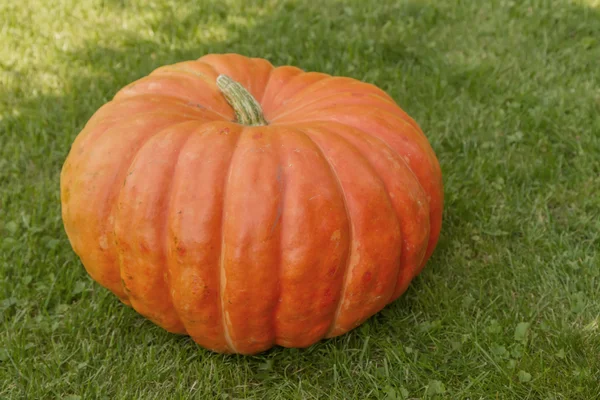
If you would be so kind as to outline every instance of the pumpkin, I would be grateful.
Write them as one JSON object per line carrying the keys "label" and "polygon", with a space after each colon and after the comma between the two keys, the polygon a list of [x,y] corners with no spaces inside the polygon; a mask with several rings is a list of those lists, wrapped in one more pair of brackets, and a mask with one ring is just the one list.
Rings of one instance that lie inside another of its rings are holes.
{"label": "pumpkin", "polygon": [[91,117],[73,144],[61,172],[62,217],[70,243],[91,277],[141,314],[168,331],[188,335],[200,345],[215,352],[253,354],[275,346],[304,347],[351,330],[400,296],[430,257],[440,234],[443,200],[441,172],[436,156],[418,125],[380,88],[354,79],[304,71],[291,66],[274,67],[264,59],[226,53],[161,67],[123,88]]}

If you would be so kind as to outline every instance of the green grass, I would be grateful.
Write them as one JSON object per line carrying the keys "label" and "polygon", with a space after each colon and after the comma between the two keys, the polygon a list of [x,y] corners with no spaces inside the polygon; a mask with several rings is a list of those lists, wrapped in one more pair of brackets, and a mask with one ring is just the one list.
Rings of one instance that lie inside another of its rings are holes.
{"label": "green grass", "polygon": [[[479,399],[600,399],[600,2],[553,0],[294,1],[56,0],[0,1],[0,398],[15,399],[167,399],[207,398],[388,399],[418,398]],[[210,52],[232,52],[268,58],[276,65],[287,64],[373,82],[386,90],[424,127],[445,171],[446,209],[441,241],[428,266],[403,297],[351,333],[304,350],[278,348],[254,357],[218,355],[202,350],[188,338],[168,334],[142,318],[89,278],[67,242],[60,219],[59,172],[71,143],[88,118],[122,86],[161,65],[194,58]]]}

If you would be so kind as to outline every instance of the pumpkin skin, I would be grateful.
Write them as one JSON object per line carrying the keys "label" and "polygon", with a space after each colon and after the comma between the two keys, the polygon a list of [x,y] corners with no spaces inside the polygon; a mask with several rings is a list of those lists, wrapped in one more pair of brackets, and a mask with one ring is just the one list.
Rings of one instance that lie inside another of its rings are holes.
{"label": "pumpkin skin", "polygon": [[[303,71],[292,66],[273,67],[267,60],[225,53],[162,67],[122,89],[93,115],[74,142],[61,172],[62,219],[71,244],[90,276],[144,316],[170,332],[190,335],[199,345],[217,352],[251,354],[276,346],[306,347],[324,338],[337,336],[353,329],[401,295],[423,267],[436,246],[441,227],[443,200],[442,178],[438,160],[418,125],[380,88],[353,79]],[[224,74],[241,84],[259,104],[268,125],[244,126],[216,82]]]}

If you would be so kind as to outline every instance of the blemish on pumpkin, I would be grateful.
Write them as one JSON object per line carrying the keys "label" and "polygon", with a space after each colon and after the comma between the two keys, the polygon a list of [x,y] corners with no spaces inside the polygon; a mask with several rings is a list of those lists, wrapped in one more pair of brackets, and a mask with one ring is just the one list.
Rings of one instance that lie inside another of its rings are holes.
{"label": "blemish on pumpkin", "polygon": [[149,253],[149,249],[146,243],[142,242],[140,244],[140,249],[142,252],[143,253]]}
{"label": "blemish on pumpkin", "polygon": [[99,245],[100,249],[104,251],[105,250],[108,248],[108,240],[106,236],[107,235],[102,235],[99,239]]}
{"label": "blemish on pumpkin", "polygon": [[341,237],[341,233],[339,229],[335,231],[334,231],[330,238],[331,241],[339,241]]}
{"label": "blemish on pumpkin", "polygon": [[269,233],[270,234],[272,234],[274,231],[278,223],[280,222],[283,210],[283,207],[282,202],[279,202],[275,218],[270,228]]}
{"label": "blemish on pumpkin", "polygon": [[367,271],[363,276],[363,281],[366,283],[370,282],[370,281],[372,277],[372,275],[370,271]]}
{"label": "blemish on pumpkin", "polygon": [[263,134],[259,132],[254,134],[253,134],[252,138],[254,139],[258,139],[262,138]]}
{"label": "blemish on pumpkin", "polygon": [[230,128],[223,128],[220,132],[220,134],[222,134],[226,135],[230,132],[229,129]]}
{"label": "blemish on pumpkin", "polygon": [[329,277],[333,277],[335,274],[337,270],[337,268],[335,267],[331,267],[333,268],[330,268],[327,274]]}
{"label": "blemish on pumpkin", "polygon": [[130,290],[126,285],[125,281],[121,278],[121,280],[122,286],[124,291],[128,294],[130,293]]}
{"label": "blemish on pumpkin", "polygon": [[185,247],[181,246],[179,246],[175,249],[177,249],[177,253],[181,256],[185,255],[186,254],[186,250]]}
{"label": "blemish on pumpkin", "polygon": [[185,105],[189,106],[194,107],[201,109],[205,109],[205,107],[197,103],[189,102]]}
{"label": "blemish on pumpkin", "polygon": [[[272,234],[274,232],[275,228],[280,221],[282,216],[283,210],[283,199],[280,198],[280,199],[277,206],[276,215],[274,220],[270,228],[269,234]],[[277,168],[276,180],[279,184],[279,190],[281,194],[283,190],[282,169],[280,165]]]}

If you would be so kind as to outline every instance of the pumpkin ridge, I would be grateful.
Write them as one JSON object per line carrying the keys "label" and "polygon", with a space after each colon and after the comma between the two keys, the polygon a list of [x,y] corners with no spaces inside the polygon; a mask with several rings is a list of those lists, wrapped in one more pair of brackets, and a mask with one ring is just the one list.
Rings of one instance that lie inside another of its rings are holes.
{"label": "pumpkin ridge", "polygon": [[[224,119],[229,120],[229,117],[224,114],[226,107],[226,103],[220,104],[214,101],[217,97],[218,91],[212,90],[212,85],[203,80],[198,79],[198,77],[181,71],[172,70],[170,73],[163,73],[151,74],[141,78],[131,83],[118,91],[114,96],[112,101],[122,100],[133,97],[142,96],[164,96],[178,99],[185,102],[194,103],[199,103],[208,108],[211,104],[220,106],[221,112],[211,108],[212,112],[219,113]],[[170,89],[156,89],[157,84],[160,87],[166,87]],[[208,98],[202,98],[202,96],[208,96]],[[159,90],[163,90],[162,94]]]}
{"label": "pumpkin ridge", "polygon": [[[229,63],[225,62],[225,64],[236,64],[236,68],[238,63],[242,60],[246,62],[253,58],[245,56],[235,53],[231,52],[224,53],[216,53],[206,54],[199,58],[194,61],[199,62],[204,64],[209,65],[215,72],[217,76],[224,73],[219,71],[217,66],[212,63],[216,61],[218,66],[219,61],[224,61],[220,59],[229,59]],[[234,62],[232,58],[236,59]],[[217,58],[217,60],[214,59]]]}
{"label": "pumpkin ridge", "polygon": [[220,227],[221,244],[219,260],[219,293],[218,297],[220,301],[219,305],[223,327],[223,333],[225,341],[227,345],[233,353],[238,353],[237,349],[232,340],[229,331],[226,312],[225,310],[223,293],[224,293],[226,277],[225,274],[224,262],[225,252],[225,236],[224,232],[225,212],[225,204],[227,196],[229,193],[228,187],[229,187],[232,174],[232,166],[235,154],[238,148],[237,144],[243,135],[245,127],[240,131],[229,160],[225,181],[223,185],[222,202],[222,213]]}
{"label": "pumpkin ridge", "polygon": [[[77,149],[80,145],[77,147],[73,146],[67,161],[63,167],[63,171],[68,168],[67,174],[61,176],[61,192],[65,189],[69,189],[76,175],[76,171],[79,166],[86,163],[89,159],[89,152],[82,157],[79,156]],[[136,154],[135,151],[130,154],[128,160],[120,160],[114,168],[114,177],[109,184],[107,182],[108,192],[105,199],[109,199],[114,195],[114,202],[118,201],[118,197],[121,186],[118,181],[120,176],[126,176],[124,168],[128,168]],[[101,237],[101,233],[110,234],[114,232],[109,223],[114,206],[115,205],[108,200],[103,215],[102,224],[98,232],[98,236],[92,239],[97,242]],[[154,133],[150,133],[137,144],[139,150],[145,143],[162,130],[170,127],[168,117]],[[113,256],[115,257],[114,269],[107,271],[104,268],[104,275],[109,275],[112,273],[119,277],[116,281],[118,286],[120,276],[118,264],[118,252],[115,247]],[[110,126],[94,139],[99,141],[103,135],[114,130],[118,131],[121,128],[114,126]],[[102,285],[112,290],[117,290],[120,294],[124,294],[116,286],[109,284],[103,279],[99,279]],[[69,219],[70,212],[66,207],[63,211],[63,218]],[[108,239],[106,244],[111,244],[112,240]],[[86,270],[92,265],[88,262]],[[126,127],[131,124],[131,120],[128,124],[124,124]]]}
{"label": "pumpkin ridge", "polygon": [[345,261],[344,275],[338,302],[330,327],[324,337],[329,337],[330,333],[335,329],[336,324],[343,302],[348,282],[348,270],[351,259],[352,244],[355,237],[355,233],[347,203],[346,195],[338,175],[334,167],[319,144],[312,138],[308,132],[300,128],[296,127],[296,129],[307,137],[315,146],[327,164],[336,183],[342,199],[349,228],[349,235],[347,257]]}
{"label": "pumpkin ridge", "polygon": [[[437,179],[441,179],[441,173],[437,159],[429,142],[423,133],[407,122],[399,116],[390,112],[375,108],[376,111],[382,114],[381,116],[389,119],[393,118],[408,127],[411,132],[416,135],[417,140],[413,139],[411,141],[416,144],[423,153],[424,157],[427,161],[429,173],[433,177]],[[284,124],[311,123],[319,122],[328,123],[336,122],[360,130],[371,137],[378,138],[372,133],[356,127],[346,122],[339,121],[335,119],[336,115],[332,115],[328,117],[318,116],[318,118],[311,118],[310,114],[304,118],[298,120],[288,121]],[[429,194],[438,194],[439,208],[439,213],[438,218],[432,218],[431,222],[441,218],[441,212],[443,205],[443,188],[437,186],[437,182],[433,182],[428,185],[432,191],[426,190],[424,191]],[[328,107],[323,109],[313,110],[313,113],[319,113],[324,110],[335,109],[335,107]],[[431,253],[435,247],[435,242],[429,247],[427,252],[431,255]],[[436,230],[438,234],[441,228],[441,224]],[[352,113],[346,112],[341,115],[351,115]],[[342,106],[337,108],[338,110],[345,108]],[[421,186],[425,187],[419,178]],[[423,262],[427,262],[427,256]],[[355,105],[347,107],[357,107]]]}
{"label": "pumpkin ridge", "polygon": [[202,105],[191,102],[171,95],[155,94],[147,94],[143,93],[111,100],[106,103],[97,110],[85,124],[84,129],[98,123],[104,122],[108,120],[119,120],[123,118],[128,118],[146,111],[136,112],[130,110],[126,113],[119,111],[118,106],[126,105],[130,102],[140,102],[141,104],[164,103],[160,109],[152,110],[151,113],[165,111],[165,104],[168,110],[172,107],[180,107],[185,108],[187,113],[188,108],[194,110],[194,115],[205,117],[204,113],[213,114],[227,121],[229,117],[221,114],[211,109],[207,108]]}
{"label": "pumpkin ridge", "polygon": [[190,132],[190,139],[181,152],[178,165],[172,177],[172,184],[167,234],[167,267],[171,273],[169,286],[174,301],[175,309],[190,337],[202,347],[219,352],[231,352],[225,342],[221,317],[219,290],[219,263],[221,239],[219,235],[219,225],[221,221],[221,207],[223,183],[225,179],[230,155],[240,130],[240,126],[227,122],[216,122],[198,127]]}
{"label": "pumpkin ridge", "polygon": [[[272,92],[272,86],[275,87],[279,86],[281,87],[285,85],[295,77],[304,73],[301,69],[295,67],[287,66],[282,67],[275,67],[271,70],[269,75],[268,80],[265,85],[265,89],[261,97],[260,102],[266,114],[270,113],[272,107],[272,103],[274,99]],[[288,76],[285,75],[281,76],[284,71],[293,71],[296,75]],[[275,90],[276,95],[280,90]],[[268,95],[271,97],[264,97]]]}
{"label": "pumpkin ridge", "polygon": [[[363,92],[366,94],[372,94],[377,96],[388,103],[398,106],[396,102],[386,93],[374,85],[352,78],[323,74],[327,77],[314,82],[303,88],[291,96],[275,110],[270,114],[275,114],[272,120],[278,119],[291,113],[296,112],[309,105],[326,98],[338,96],[344,92],[336,92],[332,94],[328,93],[328,86],[331,82],[340,81],[343,86],[348,88],[347,93],[358,93],[351,86],[355,86],[372,89],[377,89],[377,92],[369,91]],[[287,104],[293,103],[305,95],[310,95],[311,100],[307,103],[300,102],[301,104],[293,109],[284,111],[282,115],[277,115],[282,107],[285,108]],[[325,90],[326,96],[320,97],[315,95],[321,90]],[[296,77],[302,76],[309,73],[304,71]],[[358,90],[359,94],[364,91]],[[315,89],[319,85],[323,86]],[[308,93],[312,90],[312,93]]]}
{"label": "pumpkin ridge", "polygon": [[[299,125],[297,124],[312,123],[337,124],[341,126],[355,130],[360,133],[367,136],[371,139],[375,140],[386,146],[392,153],[397,154],[399,159],[407,168],[415,178],[415,179],[423,191],[426,193],[421,182],[414,172],[410,166],[387,142],[380,138],[372,135],[365,131],[358,128],[339,121],[317,120],[309,120],[307,121],[295,122],[290,122],[283,124],[277,124],[277,126],[291,126],[296,127]],[[329,133],[336,136],[340,137],[342,136],[332,131],[329,129],[324,129]]]}
{"label": "pumpkin ridge", "polygon": [[[421,269],[425,264],[435,248],[438,240],[441,229],[441,221],[443,205],[443,187],[437,187],[437,182],[433,182],[428,185],[429,191],[424,184],[413,170],[419,182],[429,197],[430,209],[430,218],[431,228],[430,237],[434,237],[427,248],[426,255],[423,260]],[[405,124],[409,127],[421,137],[419,147],[428,161],[429,168],[429,172],[433,177],[441,179],[441,175],[435,154],[431,155],[433,152],[426,137],[405,121],[395,114],[390,113],[386,113],[388,117],[392,116]],[[285,125],[289,125],[293,126],[300,123],[330,123],[334,122],[340,124],[356,129],[358,129],[366,135],[383,141],[388,142],[366,131],[344,122],[335,120],[306,118],[302,120],[286,122]],[[439,204],[436,209],[431,208],[431,199],[437,194]],[[285,124],[278,124],[279,127]],[[437,234],[438,238],[434,239]],[[434,219],[434,212],[436,214]]]}
{"label": "pumpkin ridge", "polygon": [[[344,94],[353,94],[357,92],[345,91],[343,92],[337,92],[333,94],[315,98],[305,103],[300,104],[298,107],[288,110],[272,118],[272,122],[275,122],[279,119],[285,118],[291,114],[297,113],[301,113],[304,109],[309,107],[321,101],[322,101],[337,97]],[[397,106],[397,104],[388,100],[383,97],[373,93],[365,93],[364,96],[366,97],[371,96],[383,101],[388,104]],[[368,107],[373,108],[379,108],[370,103],[369,102]]]}
{"label": "pumpkin ridge", "polygon": [[[371,109],[375,109],[385,111],[390,111],[373,103],[368,103],[362,104],[358,103],[352,104],[337,104],[318,107],[318,102],[336,98],[343,95],[351,95],[357,93],[355,92],[345,91],[347,92],[339,92],[329,96],[320,97],[305,104],[302,104],[294,108],[279,115],[272,119],[273,123],[287,118],[293,120],[295,115],[304,113],[308,107],[313,107],[312,111],[309,108],[308,112],[318,111],[337,108],[347,106],[361,106],[363,105]],[[379,100],[386,104],[400,108],[396,103],[389,102],[384,98],[372,93],[365,93],[364,95],[365,99],[372,98],[374,101]],[[412,125],[410,121],[406,120],[404,121]]]}
{"label": "pumpkin ridge", "polygon": [[[105,135],[108,131],[116,128],[120,128],[119,125],[123,123],[125,124],[130,123],[139,119],[146,119],[150,116],[158,116],[171,117],[175,116],[179,117],[183,117],[181,122],[184,122],[191,119],[183,119],[188,116],[184,115],[179,115],[168,112],[162,111],[155,111],[157,112],[141,113],[137,113],[130,115],[126,115],[121,118],[114,119],[114,124],[109,125],[105,130],[90,137],[89,133],[82,138],[82,140],[77,144],[80,146],[90,146],[94,144],[101,136]],[[97,121],[98,124],[104,122],[108,123],[113,121],[109,120],[105,117]],[[93,125],[88,129],[94,129],[94,125]]]}
{"label": "pumpkin ridge", "polygon": [[213,65],[204,61],[201,61],[203,57],[200,58],[194,61],[200,63],[209,67],[215,74],[215,81],[213,82],[212,82],[215,86],[216,87],[216,77],[221,74],[220,73]]}
{"label": "pumpkin ridge", "polygon": [[[189,121],[197,121],[203,123],[207,123],[214,122],[220,120],[212,120],[201,117],[199,118],[195,116],[191,119],[192,115],[183,112],[179,113],[161,110],[155,110],[153,111],[146,111],[138,112],[127,115],[123,115],[122,117],[112,118],[105,117],[99,120],[98,119],[98,123],[107,122],[114,122],[115,125],[120,123],[122,121],[129,121],[133,118],[142,117],[147,118],[150,116],[174,116],[181,117],[182,122]],[[194,106],[181,104],[183,105],[180,106],[193,108]],[[110,128],[114,128],[113,124]]]}
{"label": "pumpkin ridge", "polygon": [[[407,165],[412,172],[416,176],[417,180],[428,196],[430,209],[430,237],[435,234],[433,225],[438,218],[439,226],[437,229],[438,236],[441,229],[441,211],[443,207],[443,190],[440,186],[439,193],[440,195],[439,200],[440,215],[436,218],[434,218],[433,211],[431,207],[431,198],[429,198],[429,194],[436,194],[438,191],[435,184],[430,184],[431,192],[427,189],[421,180],[413,170],[407,161]],[[427,151],[423,150],[429,161],[430,173],[441,178],[441,173],[435,165],[439,166],[435,153],[432,157]],[[416,272],[417,275],[426,263],[437,244],[439,237],[429,244],[420,267]],[[359,130],[370,137],[380,140],[388,145],[393,150],[390,144],[386,141],[368,132],[343,122],[323,120],[319,122],[329,123],[334,122],[354,128]],[[424,140],[425,147],[428,147],[430,152],[433,153],[428,141],[422,132],[420,133]],[[403,120],[391,113],[387,113],[401,120]],[[411,125],[405,122],[408,126],[412,127]],[[418,146],[422,149],[423,149],[423,146]],[[418,134],[420,131],[415,130]]]}
{"label": "pumpkin ridge", "polygon": [[[152,77],[177,76],[177,74],[183,74],[187,77],[190,76],[195,79],[201,79],[202,82],[206,82],[210,87],[209,91],[213,89],[216,93],[220,93],[214,84],[214,83],[208,80],[202,79],[200,74],[188,71],[184,69],[176,68],[169,70],[163,70],[159,73],[153,74],[156,70],[147,77]],[[163,95],[154,93],[150,94],[144,93],[145,94],[134,95],[119,99],[117,100],[125,100],[129,98],[140,96],[150,96],[148,95],[173,98],[186,103],[184,105],[192,107],[201,107],[206,110],[216,114],[225,120],[229,122],[230,118],[216,110],[209,108],[204,104],[193,102],[187,98],[170,95]]]}
{"label": "pumpkin ridge", "polygon": [[[373,140],[377,141],[386,147],[389,151],[398,156],[398,160],[403,163],[413,176],[423,192],[427,193],[418,177],[410,166],[405,159],[400,156],[390,145],[388,142],[363,130],[345,123],[337,121],[316,120],[314,121],[309,121],[312,123],[336,124],[341,126],[355,130],[361,134],[366,136]],[[337,136],[342,136],[330,130],[330,129],[325,129],[329,132]]]}
{"label": "pumpkin ridge", "polygon": [[[168,65],[163,67],[159,67],[150,73],[149,76],[153,76],[162,74],[162,72],[170,72],[181,73],[191,75],[197,78],[204,80],[205,75],[200,72],[184,67],[180,66],[178,62],[174,64]],[[207,83],[213,81],[209,80],[205,80]]]}
{"label": "pumpkin ridge", "polygon": [[340,121],[334,121],[320,120],[314,122],[320,122],[328,124],[339,125],[344,127],[353,129],[368,137],[371,140],[377,141],[389,149],[389,151],[398,156],[399,161],[403,163],[412,174],[423,191],[426,192],[421,182],[418,177],[410,166],[410,164],[402,157],[400,155],[388,142],[383,139],[357,127],[351,125]]}
{"label": "pumpkin ridge", "polygon": [[[414,183],[417,185],[422,194],[425,198],[424,200],[427,207],[427,232],[426,243],[429,244],[429,238],[431,234],[431,212],[427,198],[427,193],[418,177],[410,166],[403,157],[394,150],[387,142],[380,138],[368,134],[363,130],[338,122],[327,122],[327,125],[334,126],[338,125],[342,128],[350,128],[349,132],[355,131],[357,135],[364,135],[365,140],[376,142],[386,149],[398,163],[404,165],[405,169],[413,178]],[[418,264],[414,266],[411,276],[411,280],[418,275],[426,261],[426,257],[427,245],[422,250],[421,258]],[[341,133],[334,132],[329,128],[326,129],[336,136],[342,136]],[[401,293],[396,293],[392,296],[391,301],[395,300]],[[399,273],[403,273],[401,269]],[[387,184],[384,183],[387,189]],[[399,217],[401,222],[402,218]]]}
{"label": "pumpkin ridge", "polygon": [[161,242],[163,258],[164,258],[162,265],[164,270],[166,272],[168,279],[166,283],[168,296],[173,307],[174,316],[176,315],[181,325],[183,326],[185,334],[189,334],[185,325],[184,320],[177,311],[173,297],[171,287],[172,278],[171,277],[171,271],[167,260],[168,256],[169,240],[168,230],[173,198],[173,193],[174,177],[180,162],[181,153],[195,133],[190,132],[180,145],[174,160],[171,170],[169,182],[166,190],[164,191],[166,198],[165,202],[163,206],[166,211],[161,222],[160,235],[164,238]]}
{"label": "pumpkin ridge", "polygon": [[[283,204],[285,203],[286,187],[285,175],[282,170],[281,161],[282,157],[280,153],[278,153],[278,160],[279,164],[277,173],[279,178],[278,183],[279,184],[280,196],[278,206],[278,217],[273,225],[272,229],[276,229],[276,224],[279,224],[278,241],[278,255],[276,272],[278,285],[277,286],[277,301],[273,308],[272,313],[273,339],[275,344],[277,341],[277,317],[281,302],[282,288],[282,279],[283,257],[282,250],[283,214],[285,211],[283,208]],[[274,144],[280,144],[280,142],[277,135],[272,135]]]}
{"label": "pumpkin ridge", "polygon": [[[274,70],[277,69],[270,63],[269,63],[271,67],[268,74],[261,92],[260,95],[255,97],[258,103],[262,105],[261,103],[264,96]],[[259,60],[262,60],[259,58],[251,58],[255,63]]]}
{"label": "pumpkin ridge", "polygon": [[299,95],[305,90],[315,85],[324,80],[332,78],[332,76],[328,74],[317,72],[307,72],[303,71],[297,75],[293,77],[288,81],[283,84],[279,91],[284,91],[285,87],[295,83],[296,80],[300,80],[305,77],[309,74],[317,74],[321,76],[321,79],[312,82],[306,86],[296,92],[289,97],[286,98],[285,102],[280,103],[277,108],[270,110],[271,115],[275,114],[276,115],[279,109],[294,99]]}
{"label": "pumpkin ridge", "polygon": [[[116,231],[117,218],[121,194],[124,185],[117,181],[119,177],[115,177],[115,181],[110,187],[112,188],[117,187],[115,194],[114,201],[110,206],[110,209],[108,215],[112,215],[115,205],[117,208],[117,213],[113,218],[108,220],[112,223],[111,229],[112,233],[113,245],[116,251],[117,255],[116,259],[123,290],[127,298],[128,305],[135,309],[130,299],[129,293],[131,293],[125,284],[125,279],[123,269],[123,260],[121,256],[121,252],[119,251],[118,242]],[[131,154],[128,162],[122,163],[126,166],[125,171],[129,171],[137,158],[141,150],[156,136],[174,127],[190,121],[181,121],[181,122],[166,126],[158,130],[153,134],[144,139],[137,149]]]}
{"label": "pumpkin ridge", "polygon": [[[214,117],[220,118],[224,121],[229,121],[230,117],[219,112],[202,104],[189,101],[189,100],[179,97],[170,95],[166,95],[154,93],[150,94],[143,93],[130,96],[113,100],[109,103],[118,104],[122,102],[130,101],[139,98],[150,97],[155,98],[173,100],[173,106],[177,105],[183,107],[193,109],[197,113],[201,112],[204,113],[214,114]],[[159,112],[160,110],[154,111]],[[200,116],[201,114],[197,114]]]}
{"label": "pumpkin ridge", "polygon": [[[428,159],[435,158],[435,154],[423,132],[419,128],[408,121],[402,116],[400,115],[381,108],[369,105],[366,107],[386,114],[385,117],[392,117],[397,120],[398,120],[416,134],[420,139],[418,143],[420,148],[424,151]],[[311,118],[310,115],[290,121],[287,123],[314,122],[324,122],[328,123],[335,122],[344,124],[350,126],[354,126],[336,120],[332,118],[330,120],[322,117],[318,119]],[[345,105],[339,106],[333,105],[315,110],[310,111],[313,112],[320,112],[328,110],[336,110],[340,111],[344,108],[357,107],[361,105],[355,104]],[[376,137],[368,131],[362,131],[366,134],[373,137]],[[348,113],[339,113],[342,115],[346,115]],[[335,115],[331,116],[335,118]]]}
{"label": "pumpkin ridge", "polygon": [[[333,136],[335,136],[341,140],[360,155],[364,162],[372,170],[373,176],[377,177],[377,178],[385,189],[384,191],[391,207],[394,211],[394,216],[402,234],[402,223],[397,211],[391,198],[386,182],[382,179],[377,170],[372,163],[364,154],[360,149],[340,134],[330,129],[326,126],[320,126],[319,129],[328,133]],[[396,289],[395,285],[393,290],[392,290],[390,298],[386,302],[387,305],[393,297]],[[397,283],[400,272],[400,258],[397,270],[396,283]],[[363,131],[356,129],[359,133],[364,133]],[[412,170],[407,166],[408,170],[412,172]],[[416,181],[421,184],[415,176]]]}

